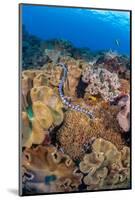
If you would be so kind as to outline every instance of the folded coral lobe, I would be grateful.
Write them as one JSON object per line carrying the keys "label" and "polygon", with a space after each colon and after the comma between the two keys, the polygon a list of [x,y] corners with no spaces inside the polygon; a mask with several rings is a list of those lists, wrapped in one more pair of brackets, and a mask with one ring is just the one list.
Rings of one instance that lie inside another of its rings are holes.
{"label": "folded coral lobe", "polygon": [[58,193],[79,192],[109,190],[122,189],[131,189],[131,98],[131,68],[129,44],[130,32],[130,12],[126,11],[87,9],[32,5],[23,5],[22,14],[23,21],[21,37],[22,50],[21,71],[21,101],[20,162],[20,190],[23,195],[47,194]]}

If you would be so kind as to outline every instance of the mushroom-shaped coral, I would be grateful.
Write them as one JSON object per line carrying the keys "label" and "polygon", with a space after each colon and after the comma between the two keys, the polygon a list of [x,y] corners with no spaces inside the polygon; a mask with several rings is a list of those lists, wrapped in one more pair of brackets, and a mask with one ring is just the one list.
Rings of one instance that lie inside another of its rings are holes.
{"label": "mushroom-shaped coral", "polygon": [[93,152],[89,154],[87,154],[85,155],[82,162],[80,164],[80,170],[84,173],[89,173],[89,171],[91,175],[95,173],[95,172],[102,164],[104,160],[104,154],[102,152],[96,153],[98,152]]}
{"label": "mushroom-shaped coral", "polygon": [[37,101],[33,103],[33,107],[34,117],[37,122],[38,123],[45,129],[49,129],[51,126],[53,122],[53,117],[51,111],[48,107],[49,106],[47,106],[41,102],[39,101]]}
{"label": "mushroom-shaped coral", "polygon": [[58,87],[58,86],[60,82],[62,72],[62,68],[58,65],[54,67],[51,72],[50,85],[54,87]]}
{"label": "mushroom-shaped coral", "polygon": [[45,123],[44,123],[44,127],[42,126],[41,127],[41,122],[40,124],[37,118],[33,118],[32,120],[29,120],[29,118],[26,112],[22,112],[22,146],[25,147],[31,147],[33,143],[34,144],[41,144],[47,135],[48,135],[47,127],[46,125],[46,129],[44,128],[45,127]]}
{"label": "mushroom-shaped coral", "polygon": [[76,91],[81,75],[81,69],[75,64],[68,64],[67,68],[68,68],[67,80],[66,81],[64,88],[65,94],[71,96],[76,96]]}
{"label": "mushroom-shaped coral", "polygon": [[99,139],[96,139],[92,145],[92,147],[93,151],[99,153],[103,153],[104,157],[105,157],[104,162],[104,166],[106,166],[107,164],[107,166],[113,162],[119,162],[121,156],[119,151],[117,149],[115,145],[108,141],[101,138],[97,138]]}
{"label": "mushroom-shaped coral", "polygon": [[[33,103],[37,101],[41,101],[40,105],[41,107],[41,103],[43,108],[45,104],[48,108],[49,109],[46,109],[51,111],[49,112],[50,111],[47,112],[52,114],[53,120],[53,124],[56,125],[60,125],[62,123],[64,115],[63,114],[62,108],[63,106],[59,97],[58,94],[55,93],[54,90],[46,86],[39,86],[41,87],[32,88],[31,93],[31,98]],[[47,121],[47,118],[46,119]]]}
{"label": "mushroom-shaped coral", "polygon": [[95,139],[92,145],[92,152],[88,154],[85,155],[83,159],[79,164],[80,170],[83,174],[84,172],[84,177],[83,182],[87,185],[87,189],[92,190],[104,189],[111,188],[123,188],[123,186],[126,188],[130,187],[129,186],[130,180],[130,174],[129,163],[130,159],[129,148],[125,146],[121,151],[118,151],[118,150],[115,145],[108,141],[101,138]]}
{"label": "mushroom-shaped coral", "polygon": [[48,191],[48,185],[53,184],[54,188],[56,187],[55,193],[56,192],[62,192],[63,190],[64,183],[68,181],[68,189],[75,191],[81,183],[81,181],[82,175],[76,171],[77,169],[70,157],[57,150],[55,147],[51,146],[39,146],[33,149],[25,149],[24,153],[23,154],[23,158],[22,162],[23,166],[24,167],[34,175],[32,182],[43,184],[44,184],[43,191],[41,192],[46,192],[46,188]]}
{"label": "mushroom-shaped coral", "polygon": [[22,107],[24,111],[28,106],[29,105],[28,98],[28,94],[29,94],[32,87],[32,83],[30,79],[25,75],[22,75],[21,83],[21,87],[22,99]]}
{"label": "mushroom-shaped coral", "polygon": [[37,87],[47,85],[49,81],[47,75],[46,75],[42,72],[40,73],[36,76],[35,77],[33,80],[33,87]]}
{"label": "mushroom-shaped coral", "polygon": [[95,174],[91,175],[90,173],[86,176],[84,178],[84,183],[89,186],[86,188],[89,190],[103,189],[104,180],[107,176],[108,172],[108,169],[106,167],[102,167],[104,168],[98,169],[96,170]]}

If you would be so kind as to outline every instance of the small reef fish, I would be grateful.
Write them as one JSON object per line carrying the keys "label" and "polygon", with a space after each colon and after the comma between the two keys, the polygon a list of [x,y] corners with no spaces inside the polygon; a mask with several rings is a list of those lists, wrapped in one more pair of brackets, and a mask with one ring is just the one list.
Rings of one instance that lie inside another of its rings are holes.
{"label": "small reef fish", "polygon": [[116,38],[115,43],[119,48],[120,44],[120,43],[118,39],[117,40]]}
{"label": "small reef fish", "polygon": [[90,95],[88,98],[90,99],[88,100],[96,101],[98,99],[95,97]]}

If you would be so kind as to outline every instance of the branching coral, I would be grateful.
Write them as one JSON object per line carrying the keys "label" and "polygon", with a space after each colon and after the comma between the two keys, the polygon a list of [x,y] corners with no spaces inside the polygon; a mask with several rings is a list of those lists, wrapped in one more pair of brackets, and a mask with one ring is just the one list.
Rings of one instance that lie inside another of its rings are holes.
{"label": "branching coral", "polygon": [[[101,189],[114,188],[118,187],[119,188],[124,185],[127,187],[129,186],[129,182],[130,178],[129,179],[130,174],[129,165],[130,156],[129,149],[128,147],[124,147],[121,151],[118,151],[118,150],[115,145],[114,145],[110,142],[101,138],[97,138],[93,143],[92,146],[92,151],[90,154],[86,154],[83,159],[84,160],[80,162],[80,169],[84,174],[84,180],[83,178],[84,183],[88,186],[87,189],[90,190],[96,190]],[[123,158],[128,164],[125,165],[123,162]]]}
{"label": "branching coral", "polygon": [[[32,182],[39,183],[42,185],[42,192],[52,192],[52,190],[56,189],[55,192],[62,192],[68,190],[66,189],[73,191],[77,190],[79,185],[81,184],[81,181],[82,175],[76,171],[77,169],[70,157],[57,150],[55,147],[51,146],[39,146],[34,149],[26,149],[23,154],[23,167],[25,168],[33,174],[33,178]],[[48,187],[50,184],[50,187],[51,191],[48,191]]]}
{"label": "branching coral", "polygon": [[90,85],[86,88],[86,92],[90,93],[92,95],[99,95],[105,100],[109,100],[113,98],[118,95],[120,94],[119,89],[120,85],[118,77],[116,73],[112,73],[105,69],[104,68],[88,67],[83,71],[83,75],[82,80]]}

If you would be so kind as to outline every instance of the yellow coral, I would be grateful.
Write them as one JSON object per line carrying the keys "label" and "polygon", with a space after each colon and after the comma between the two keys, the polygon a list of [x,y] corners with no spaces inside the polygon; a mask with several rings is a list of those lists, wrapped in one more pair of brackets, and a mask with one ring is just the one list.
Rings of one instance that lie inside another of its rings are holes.
{"label": "yellow coral", "polygon": [[[31,91],[31,97],[33,104],[38,101],[39,102],[40,100],[40,107],[42,104],[42,108],[41,107],[39,113],[43,111],[42,110],[43,106],[44,108],[45,106],[48,113],[48,116],[50,116],[50,118],[47,118],[47,114],[45,114],[46,116],[46,121],[50,120],[52,114],[53,121],[51,118],[51,124],[58,125],[60,125],[62,123],[64,115],[63,114],[62,108],[63,106],[59,97],[54,91],[54,90],[46,86],[41,86],[39,87],[33,88]],[[48,123],[50,123],[49,121]],[[38,109],[37,110],[38,112]]]}
{"label": "yellow coral", "polygon": [[31,122],[30,122],[26,112],[22,112],[22,146],[25,147],[31,147],[32,144],[41,144],[43,141],[46,135],[48,135],[48,133],[47,129],[45,129],[41,126],[36,118],[33,118]]}
{"label": "yellow coral", "polygon": [[34,102],[32,108],[33,106],[34,117],[41,126],[41,127],[45,129],[49,129],[51,126],[53,122],[53,118],[50,110],[46,105],[39,101],[35,101],[37,102]]}
{"label": "yellow coral", "polygon": [[129,152],[129,148],[125,146],[121,151],[118,151],[118,150],[115,145],[108,141],[101,138],[95,139],[92,145],[92,151],[90,154],[86,154],[83,159],[84,160],[80,162],[79,166],[81,171],[85,174],[83,179],[84,183],[88,186],[87,189],[92,190],[104,189],[113,188],[120,188],[123,186],[126,188],[128,188],[130,184],[130,166],[126,163],[129,163],[130,157]]}
{"label": "yellow coral", "polygon": [[119,162],[120,158],[121,160],[121,155],[119,151],[117,149],[115,145],[110,142],[106,140],[104,140],[101,138],[97,138],[93,144],[92,147],[93,151],[99,153],[103,153],[104,157],[105,157],[104,164],[105,165],[111,164],[113,162]]}

